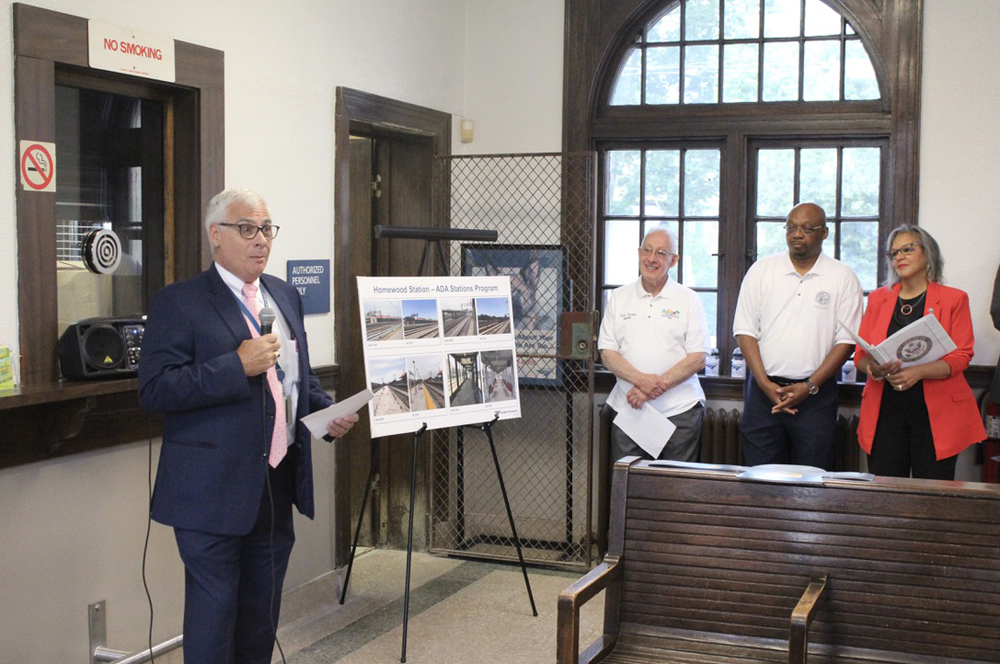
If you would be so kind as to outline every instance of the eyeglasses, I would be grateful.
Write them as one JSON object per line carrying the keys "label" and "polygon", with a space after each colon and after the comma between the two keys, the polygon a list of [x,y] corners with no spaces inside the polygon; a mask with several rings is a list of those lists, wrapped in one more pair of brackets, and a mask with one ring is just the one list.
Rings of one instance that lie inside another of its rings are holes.
{"label": "eyeglasses", "polygon": [[644,257],[649,257],[655,254],[658,259],[665,260],[669,257],[675,255],[675,254],[667,252],[664,250],[654,250],[648,247],[642,246],[640,249]]}
{"label": "eyeglasses", "polygon": [[274,239],[278,233],[280,227],[276,225],[267,224],[260,226],[250,223],[221,223],[220,221],[219,226],[233,227],[237,228],[241,237],[248,240],[255,238],[258,233],[262,234],[265,239],[270,240]]}
{"label": "eyeglasses", "polygon": [[893,261],[901,254],[905,257],[911,256],[917,247],[922,247],[922,245],[918,243],[908,243],[894,250],[890,250],[886,251],[886,254],[889,259]]}
{"label": "eyeglasses", "polygon": [[824,229],[826,226],[798,226],[788,223],[783,226],[786,235],[793,235],[798,231],[800,231],[807,236],[810,236]]}

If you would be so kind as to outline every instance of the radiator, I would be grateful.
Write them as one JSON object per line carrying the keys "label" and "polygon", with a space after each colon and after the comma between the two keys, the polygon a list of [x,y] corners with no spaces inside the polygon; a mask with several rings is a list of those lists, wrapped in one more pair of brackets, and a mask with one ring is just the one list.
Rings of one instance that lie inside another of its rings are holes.
{"label": "radiator", "polygon": [[[700,461],[704,463],[710,463],[744,465],[744,460],[740,442],[739,427],[740,411],[736,409],[731,410],[707,408],[702,427]],[[836,423],[835,446],[835,466],[832,470],[841,471],[859,471],[859,458],[857,436],[858,416],[854,415],[847,417],[838,414]]]}

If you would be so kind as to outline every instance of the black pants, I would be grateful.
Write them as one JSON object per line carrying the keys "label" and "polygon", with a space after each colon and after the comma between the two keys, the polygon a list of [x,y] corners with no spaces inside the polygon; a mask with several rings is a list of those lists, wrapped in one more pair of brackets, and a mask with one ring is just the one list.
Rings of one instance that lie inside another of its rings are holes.
{"label": "black pants", "polygon": [[877,475],[904,477],[912,476],[916,478],[954,480],[957,455],[937,461],[930,423],[921,383],[917,383],[914,387],[901,393],[893,392],[887,385],[884,391],[871,453],[868,457],[868,471]]}
{"label": "black pants", "polygon": [[185,565],[184,658],[186,664],[269,664],[275,640],[271,622],[277,623],[283,582],[294,539],[292,515],[292,465],[287,456],[277,469],[267,468],[271,485],[271,496],[265,486],[257,521],[250,532],[242,536],[221,535],[175,528],[175,536],[181,557]]}
{"label": "black pants", "polygon": [[[835,459],[835,430],[838,402],[838,388],[835,380],[830,380],[821,385],[817,394],[809,396],[796,406],[798,412],[793,415],[785,413],[771,413],[773,404],[768,397],[757,385],[752,375],[748,374],[744,384],[744,407],[740,422],[745,462],[749,466],[764,464],[792,464],[816,467],[832,471]],[[778,378],[784,383],[799,382]]]}

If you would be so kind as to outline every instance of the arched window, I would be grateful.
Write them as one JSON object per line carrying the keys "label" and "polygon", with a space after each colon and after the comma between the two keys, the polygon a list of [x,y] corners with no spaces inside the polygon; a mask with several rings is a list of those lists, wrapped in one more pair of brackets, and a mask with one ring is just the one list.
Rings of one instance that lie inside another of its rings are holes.
{"label": "arched window", "polygon": [[[918,111],[920,1],[884,0],[878,12],[868,0],[692,0],[609,2],[584,0],[567,3],[567,54],[589,67],[568,67],[564,132],[568,149],[594,149],[599,153],[598,285],[605,292],[637,278],[637,246],[650,227],[668,226],[679,235],[681,260],[671,276],[700,293],[723,356],[723,373],[734,346],[730,324],[742,277],[756,257],[786,250],[783,223],[790,207],[809,200],[825,207],[831,232],[823,250],[854,268],[867,292],[877,287],[884,239],[891,227],[912,219],[916,206],[916,137],[913,119]],[[585,100],[585,114],[573,102]]]}
{"label": "arched window", "polygon": [[762,4],[760,0],[689,0],[669,6],[661,15],[643,27],[626,53],[609,100],[611,105],[745,103],[787,101],[834,101],[879,99],[876,75],[860,38],[846,19],[821,0],[768,0]]}

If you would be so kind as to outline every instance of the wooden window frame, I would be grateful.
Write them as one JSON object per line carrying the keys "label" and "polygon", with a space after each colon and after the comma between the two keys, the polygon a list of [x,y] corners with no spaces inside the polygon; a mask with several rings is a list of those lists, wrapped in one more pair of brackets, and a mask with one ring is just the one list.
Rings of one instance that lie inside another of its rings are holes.
{"label": "wooden window frame", "polygon": [[[70,66],[108,81],[125,80],[124,85],[171,87],[173,101],[167,105],[167,145],[172,145],[165,170],[165,282],[193,276],[210,263],[210,253],[202,229],[202,213],[210,197],[222,189],[224,181],[224,66],[223,52],[176,40],[176,84],[117,76],[89,68],[87,19],[20,4],[14,4],[15,106],[16,140],[55,142],[55,91],[57,67]],[[21,384],[25,388],[52,386],[58,384],[55,233],[55,193],[27,192],[19,185],[16,194],[18,251],[18,296]]]}
{"label": "wooden window frame", "polygon": [[[881,99],[872,101],[828,102],[762,102],[750,104],[611,106],[609,101],[618,66],[640,29],[680,0],[566,0],[565,7],[563,147],[566,152],[597,150],[608,144],[642,147],[644,141],[715,139],[724,143],[719,280],[720,349],[724,363],[729,359],[723,348],[742,277],[753,260],[748,251],[751,187],[748,176],[749,142],[755,138],[816,138],[849,136],[885,139],[888,143],[884,161],[882,221],[878,235],[881,248],[892,227],[916,220],[918,210],[920,79],[923,0],[824,0],[847,19],[866,47],[881,89]],[[598,256],[603,250],[603,235],[598,233]]]}
{"label": "wooden window frame", "polygon": [[[210,264],[211,255],[203,227],[203,212],[212,196],[224,187],[224,52],[175,40],[176,82],[169,83],[103,72],[89,67],[87,19],[17,3],[13,4],[15,145],[22,139],[55,143],[55,75],[69,70],[117,90],[131,86],[133,90],[156,88],[170,91],[165,127],[163,283],[193,277]],[[20,353],[20,386],[0,399],[0,410],[9,434],[0,449],[0,468],[144,439],[157,433],[159,417],[146,417],[137,404],[136,378],[82,382],[60,381],[57,361],[58,329],[55,220],[55,192],[27,192],[18,184],[15,195],[18,250],[18,310]]]}

